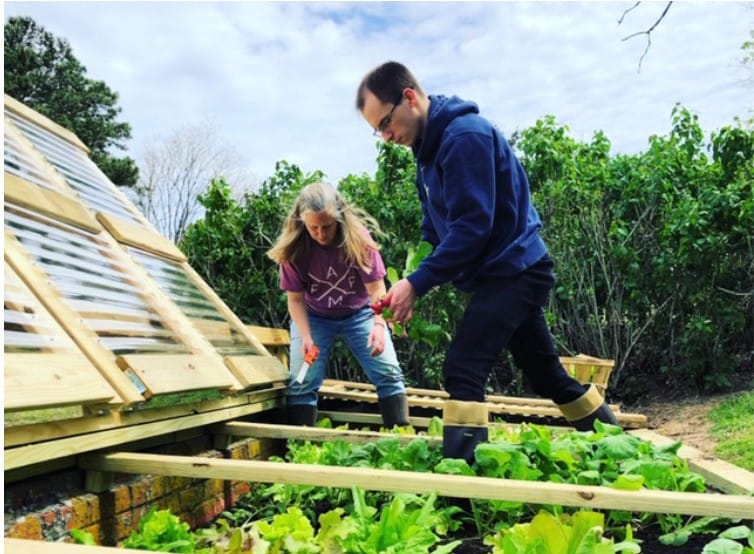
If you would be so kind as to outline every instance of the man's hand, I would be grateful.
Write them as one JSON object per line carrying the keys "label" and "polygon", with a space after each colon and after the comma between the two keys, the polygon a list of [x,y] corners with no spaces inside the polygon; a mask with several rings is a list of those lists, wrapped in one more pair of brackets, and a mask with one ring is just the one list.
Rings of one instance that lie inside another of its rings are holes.
{"label": "man's hand", "polygon": [[416,295],[412,284],[406,279],[401,279],[390,288],[384,300],[389,302],[389,308],[392,312],[392,316],[388,321],[403,325],[411,319],[413,315],[413,305],[416,299]]}

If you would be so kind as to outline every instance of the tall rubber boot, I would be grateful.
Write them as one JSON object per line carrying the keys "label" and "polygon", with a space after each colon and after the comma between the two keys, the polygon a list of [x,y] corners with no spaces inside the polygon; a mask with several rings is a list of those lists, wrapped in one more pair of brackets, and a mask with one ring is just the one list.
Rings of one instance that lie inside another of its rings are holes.
{"label": "tall rubber boot", "polygon": [[597,420],[615,425],[619,425],[618,421],[610,408],[594,385],[590,385],[589,389],[580,397],[570,403],[557,405],[565,417],[573,426],[577,431],[594,431],[594,422]]}
{"label": "tall rubber boot", "polygon": [[287,405],[286,410],[286,421],[288,425],[294,425],[315,427],[317,422],[318,415],[317,406],[311,405]]}
{"label": "tall rubber boot", "polygon": [[470,465],[475,461],[474,454],[477,444],[488,441],[488,408],[486,403],[478,402],[447,400],[443,406],[443,457],[448,458],[457,458],[464,459]]}
{"label": "tall rubber boot", "polygon": [[378,399],[379,408],[383,421],[383,426],[388,429],[392,429],[396,425],[401,426],[405,426],[409,425],[409,413],[408,400],[406,394],[397,394],[392,396]]}

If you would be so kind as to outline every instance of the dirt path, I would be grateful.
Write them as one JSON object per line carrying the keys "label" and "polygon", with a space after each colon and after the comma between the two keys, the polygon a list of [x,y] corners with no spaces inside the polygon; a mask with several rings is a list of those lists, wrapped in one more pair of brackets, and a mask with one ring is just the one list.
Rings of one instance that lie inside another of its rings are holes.
{"label": "dirt path", "polygon": [[680,440],[686,445],[693,447],[706,454],[713,455],[716,443],[710,434],[711,425],[707,419],[707,413],[723,401],[727,395],[718,395],[716,396],[698,397],[665,402],[655,401],[643,406],[635,406],[624,410],[646,415],[648,419],[648,428],[668,437]]}

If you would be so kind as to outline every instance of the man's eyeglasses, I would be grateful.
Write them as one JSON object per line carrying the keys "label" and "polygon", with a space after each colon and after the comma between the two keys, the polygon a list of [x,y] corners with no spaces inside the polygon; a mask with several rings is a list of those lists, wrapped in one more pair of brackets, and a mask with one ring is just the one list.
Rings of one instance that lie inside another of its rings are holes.
{"label": "man's eyeglasses", "polygon": [[392,121],[392,117],[395,110],[402,102],[404,98],[403,91],[401,91],[400,96],[394,104],[390,111],[381,119],[378,125],[373,132],[374,136],[381,137],[390,125]]}

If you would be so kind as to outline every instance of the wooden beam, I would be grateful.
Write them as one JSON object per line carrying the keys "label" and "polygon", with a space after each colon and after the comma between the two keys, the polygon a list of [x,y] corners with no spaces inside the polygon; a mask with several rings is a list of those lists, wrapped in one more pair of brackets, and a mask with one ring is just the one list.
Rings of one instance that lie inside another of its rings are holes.
{"label": "wooden beam", "polygon": [[87,454],[80,458],[80,468],[84,470],[144,474],[166,475],[207,479],[216,479],[271,483],[279,483],[348,488],[355,486],[368,490],[422,494],[435,492],[439,495],[461,498],[474,498],[542,504],[621,510],[636,512],[674,513],[699,516],[712,515],[735,518],[750,518],[754,511],[754,497],[647,490],[627,491],[603,487],[465,476],[347,467],[340,467],[259,461],[220,459],[215,458],[132,453]]}
{"label": "wooden beam", "polygon": [[30,108],[21,102],[5,93],[4,98],[4,107],[16,113],[20,116],[42,127],[78,148],[88,155],[90,151],[88,147],[71,131],[59,125],[40,113]]}
{"label": "wooden beam", "polygon": [[7,479],[8,471],[57,458],[109,448],[148,437],[161,435],[195,427],[218,423],[273,409],[279,405],[278,399],[270,399],[254,404],[245,404],[234,407],[182,417],[175,417],[144,424],[116,428],[106,431],[83,435],[78,435],[51,441],[8,448],[4,450],[4,468]]}
{"label": "wooden beam", "polygon": [[213,426],[207,429],[213,433],[242,437],[309,440],[315,442],[324,442],[336,440],[341,440],[348,443],[361,444],[383,439],[397,439],[402,443],[408,443],[418,438],[426,440],[431,444],[442,444],[442,438],[416,435],[393,434],[370,431],[343,430],[312,427],[296,426],[249,422],[229,422]]}
{"label": "wooden beam", "polygon": [[[152,230],[111,215],[97,211],[96,218],[102,225],[118,242],[130,245],[145,251],[180,262],[186,261],[186,257],[173,242]],[[127,206],[131,207],[130,201]]]}
{"label": "wooden beam", "polygon": [[96,234],[102,232],[102,228],[97,221],[85,207],[75,197],[69,196],[60,191],[48,189],[32,184],[17,176],[5,171],[4,176],[4,199],[10,203],[41,213],[58,220]]}
{"label": "wooden beam", "polygon": [[[707,455],[689,445],[681,445],[677,455],[687,460],[690,469],[702,475],[710,486],[730,494],[754,494],[754,473],[729,463],[716,457]],[[660,446],[668,445],[677,442],[676,439],[670,438],[647,429],[630,430],[631,434]]]}

